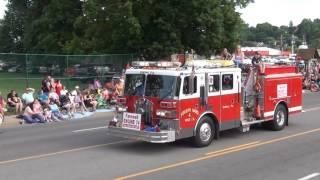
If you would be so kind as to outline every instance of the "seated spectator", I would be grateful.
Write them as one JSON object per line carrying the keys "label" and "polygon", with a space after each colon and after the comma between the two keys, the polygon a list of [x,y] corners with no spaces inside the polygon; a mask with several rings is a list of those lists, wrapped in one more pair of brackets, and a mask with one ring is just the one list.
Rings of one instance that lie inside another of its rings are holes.
{"label": "seated spectator", "polygon": [[107,102],[104,97],[100,91],[98,91],[98,93],[96,97],[97,102],[98,102],[97,106],[101,107],[102,106],[107,106]]}
{"label": "seated spectator", "polygon": [[103,91],[101,93],[102,96],[106,102],[109,101],[111,94],[110,96],[110,91],[107,89],[103,89]]}
{"label": "seated spectator", "polygon": [[94,82],[94,89],[96,90],[101,88],[102,86],[99,80],[97,79],[95,79]]}
{"label": "seated spectator", "polygon": [[66,96],[68,92],[68,91],[65,86],[63,86],[61,91],[60,92],[60,96],[64,96],[62,95]]}
{"label": "seated spectator", "polygon": [[114,90],[115,97],[116,97],[122,93],[124,86],[124,82],[121,78],[121,80],[117,80],[115,83],[115,92]]}
{"label": "seated spectator", "polygon": [[42,88],[41,86],[42,89],[44,94],[48,95],[50,91],[52,86],[51,83],[51,78],[52,80],[51,76],[47,76],[46,78],[42,80]]}
{"label": "seated spectator", "polygon": [[223,51],[222,50],[220,57],[221,55],[222,60],[231,60],[232,59],[232,55],[229,53],[227,48],[224,48]]}
{"label": "seated spectator", "polygon": [[63,85],[62,85],[60,80],[56,80],[55,85],[55,89],[56,93],[60,96],[61,94],[62,88],[63,90]]}
{"label": "seated spectator", "polygon": [[28,105],[27,105],[22,116],[22,117],[24,121],[25,122],[30,124],[35,123],[43,123],[45,122],[43,117],[38,115],[38,114],[33,111],[33,103],[32,103]]}
{"label": "seated spectator", "polygon": [[44,111],[43,115],[44,115],[45,120],[48,122],[52,122],[53,121],[52,116],[52,115],[51,111],[47,108],[45,108]]}
{"label": "seated spectator", "polygon": [[22,113],[23,108],[23,104],[21,100],[15,90],[11,90],[11,91],[7,96],[7,102],[10,107],[15,107],[17,115],[18,114]]}
{"label": "seated spectator", "polygon": [[[56,86],[56,82],[55,79],[51,77],[50,82],[51,89],[50,90],[53,88],[57,87]],[[50,91],[49,92],[50,94]]]}
{"label": "seated spectator", "polygon": [[259,64],[259,62],[260,64],[262,60],[261,57],[260,53],[257,51],[252,59],[252,65],[254,66]]}
{"label": "seated spectator", "polygon": [[90,107],[92,107],[92,111],[96,111],[96,108],[98,103],[96,99],[94,98],[93,94],[90,94],[90,91],[86,91],[84,97],[83,95],[84,101],[85,106]]}
{"label": "seated spectator", "polygon": [[71,102],[74,102],[70,100],[72,99],[72,100],[75,98],[72,98],[70,93],[68,93],[65,95],[60,96],[61,107],[65,108],[67,111],[69,118],[73,117],[75,112],[76,107],[74,103]]}
{"label": "seated spectator", "polygon": [[48,95],[44,94],[43,91],[44,90],[40,90],[38,95],[38,99],[43,106],[44,104],[46,107],[49,103]]}
{"label": "seated spectator", "polygon": [[50,101],[54,101],[56,104],[60,105],[59,97],[60,96],[56,93],[55,88],[52,88],[50,91],[49,95],[48,96],[48,97]]}
{"label": "seated spectator", "polygon": [[35,89],[31,88],[26,88],[25,93],[22,94],[22,98],[23,102],[27,105],[33,103],[34,101],[34,96],[33,96]]}
{"label": "seated spectator", "polygon": [[50,100],[49,107],[51,111],[51,116],[52,120],[57,121],[64,120],[63,116],[60,111],[58,106],[55,102],[54,100]]}
{"label": "seated spectator", "polygon": [[82,115],[83,113],[84,115],[84,111],[87,111],[84,101],[83,95],[81,93],[79,89],[77,90],[76,91],[76,96],[74,98],[74,102],[77,108],[78,107],[79,107]]}
{"label": "seated spectator", "polygon": [[46,121],[44,114],[44,112],[42,108],[42,105],[41,105],[39,100],[35,99],[33,103],[33,106],[32,106],[34,114],[33,117],[35,117],[39,119],[41,120],[39,121]]}
{"label": "seated spectator", "polygon": [[111,90],[113,87],[112,81],[110,81],[108,82],[104,85],[105,90],[106,89],[107,89]]}
{"label": "seated spectator", "polygon": [[2,117],[3,118],[5,114],[6,108],[5,110],[6,103],[4,99],[1,94],[2,94],[0,91],[0,114]]}
{"label": "seated spectator", "polygon": [[76,107],[80,108],[81,113],[83,114],[85,110],[86,111],[87,111],[86,107],[84,103],[83,95],[81,93],[79,86],[75,86],[75,88],[72,92],[71,90],[71,95],[72,95],[71,99],[70,99],[72,103],[73,103],[77,106]]}

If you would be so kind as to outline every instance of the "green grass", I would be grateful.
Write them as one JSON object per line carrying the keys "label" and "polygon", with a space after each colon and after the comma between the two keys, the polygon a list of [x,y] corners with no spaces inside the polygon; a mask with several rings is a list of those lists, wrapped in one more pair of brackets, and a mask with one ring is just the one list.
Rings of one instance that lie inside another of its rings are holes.
{"label": "green grass", "polygon": [[[0,91],[4,97],[12,90],[16,90],[20,96],[23,93],[26,87],[31,87],[37,90],[35,91],[37,92],[40,90],[41,86],[41,82],[44,77],[43,75],[39,74],[29,74],[27,79],[27,75],[24,73],[18,73],[0,72]],[[72,89],[77,85],[78,85],[83,88],[85,88],[87,84],[83,81],[72,79],[66,79],[66,77],[56,77],[54,76],[55,79],[61,79],[63,85],[67,86],[68,89]]]}

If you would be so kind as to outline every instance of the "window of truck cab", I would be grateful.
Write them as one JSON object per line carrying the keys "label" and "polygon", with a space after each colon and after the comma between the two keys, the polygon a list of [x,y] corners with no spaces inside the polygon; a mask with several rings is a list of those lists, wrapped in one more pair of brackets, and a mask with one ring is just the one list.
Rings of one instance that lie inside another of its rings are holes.
{"label": "window of truck cab", "polygon": [[151,74],[147,75],[145,94],[146,97],[158,97],[162,99],[173,99],[177,94],[176,92],[180,90],[180,77],[167,75],[162,75]]}
{"label": "window of truck cab", "polygon": [[187,95],[197,93],[197,76],[194,76],[192,80],[192,76],[186,76],[185,78],[184,76],[183,85],[183,91],[182,91],[184,95]]}
{"label": "window of truck cab", "polygon": [[180,89],[180,81],[181,83],[180,77],[175,76],[163,75],[147,74],[149,75],[143,74],[127,74],[126,76],[125,89],[125,95],[131,95],[151,97],[157,97],[163,99],[173,99],[176,95],[177,97],[177,90],[179,93]]}
{"label": "window of truck cab", "polygon": [[142,96],[144,93],[144,87],[145,75],[143,74],[126,74],[125,80],[125,84],[124,95],[131,95]]}

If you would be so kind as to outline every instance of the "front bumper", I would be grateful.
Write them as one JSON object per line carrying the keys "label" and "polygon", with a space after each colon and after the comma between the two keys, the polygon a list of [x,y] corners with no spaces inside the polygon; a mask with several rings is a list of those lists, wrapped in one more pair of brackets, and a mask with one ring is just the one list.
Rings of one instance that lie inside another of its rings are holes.
{"label": "front bumper", "polygon": [[110,135],[120,137],[137,140],[140,140],[153,143],[166,143],[175,141],[175,131],[173,130],[162,130],[159,132],[152,132],[142,131],[138,131],[127,129],[117,127],[109,126],[107,130],[107,133]]}

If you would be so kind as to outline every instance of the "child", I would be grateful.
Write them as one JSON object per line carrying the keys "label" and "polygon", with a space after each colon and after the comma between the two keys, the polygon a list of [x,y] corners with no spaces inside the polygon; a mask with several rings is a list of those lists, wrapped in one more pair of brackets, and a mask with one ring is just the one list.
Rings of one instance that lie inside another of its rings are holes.
{"label": "child", "polygon": [[60,111],[58,106],[57,105],[54,100],[50,99],[49,107],[51,111],[51,117],[53,120],[59,122],[57,121],[64,120],[63,116]]}

